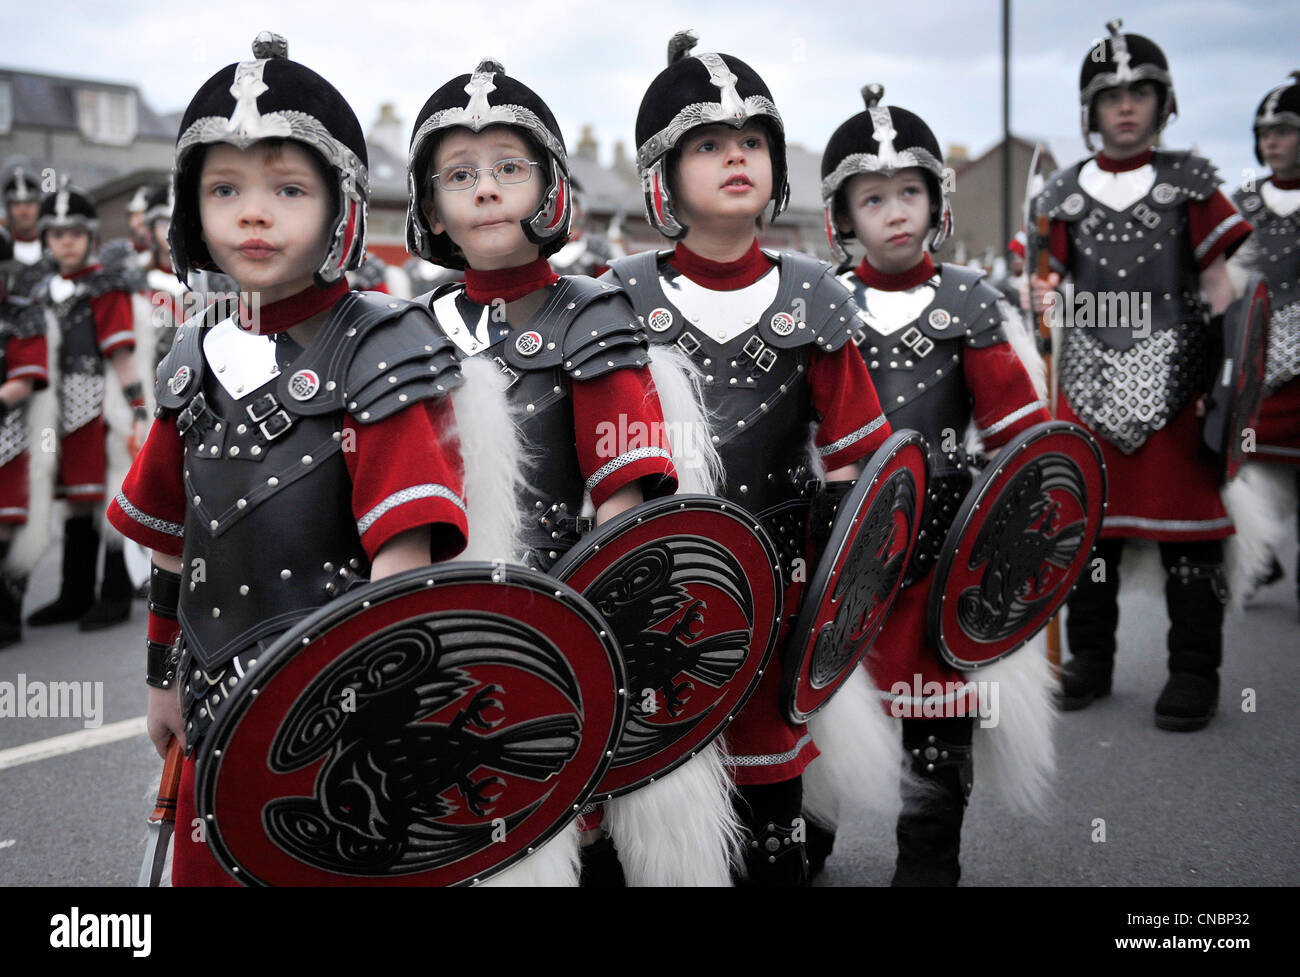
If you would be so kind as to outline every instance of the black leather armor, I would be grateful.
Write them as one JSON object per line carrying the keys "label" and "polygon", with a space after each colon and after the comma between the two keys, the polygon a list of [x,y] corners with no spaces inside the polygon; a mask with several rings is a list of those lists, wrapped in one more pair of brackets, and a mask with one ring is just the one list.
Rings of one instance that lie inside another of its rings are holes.
{"label": "black leather armor", "polygon": [[[859,322],[851,294],[835,279],[831,265],[792,251],[780,253],[776,297],[750,328],[723,342],[707,331],[707,324],[690,323],[665,292],[661,278],[664,254],[646,252],[613,261],[610,276],[626,289],[638,314],[647,325],[652,343],[675,343],[702,371],[705,404],[726,475],[725,496],[757,516],[777,546],[788,585],[795,559],[805,559],[808,504],[816,485],[807,455],[810,422],[817,420],[806,372],[812,349],[833,352],[848,343]],[[838,448],[833,444],[821,452],[826,457]],[[853,432],[848,439],[864,438],[865,432]]]}
{"label": "black leather armor", "polygon": [[[646,335],[619,289],[583,276],[566,276],[547,288],[545,303],[526,325],[514,327],[492,314],[494,309],[469,300],[461,283],[446,284],[414,300],[430,310],[458,356],[489,355],[509,379],[508,399],[517,408],[521,438],[528,454],[527,488],[517,501],[525,515],[525,564],[545,571],[591,527],[591,520],[581,517],[586,486],[574,442],[574,418],[568,383],[594,379],[620,368],[641,368],[650,362]],[[487,342],[470,344],[467,337],[481,335]],[[563,445],[574,445],[573,451],[555,450]]]}
{"label": "black leather armor", "polygon": [[[0,384],[8,379],[7,348],[10,340],[28,338],[41,335],[44,329],[44,320],[40,307],[23,298],[11,296],[8,300],[0,305]],[[31,437],[26,417],[30,400],[25,400],[4,412],[0,419],[0,467],[8,463],[27,449]]]}
{"label": "black leather armor", "polygon": [[[925,435],[928,448],[927,492],[918,539],[903,582],[906,586],[923,577],[937,558],[958,509],[973,482],[970,461],[963,447],[963,435],[972,417],[973,402],[964,378],[962,356],[965,347],[983,348],[1007,341],[998,304],[1002,294],[986,283],[982,272],[945,263],[936,281],[933,299],[912,324],[884,336],[866,321],[860,322],[854,337],[893,430],[913,429]],[[840,280],[853,289],[856,303],[870,312],[869,289],[861,279],[849,271]]]}
{"label": "black leather armor", "polygon": [[[1210,330],[1207,307],[1199,299],[1199,275],[1188,229],[1187,202],[1209,200],[1221,182],[1210,161],[1189,153],[1156,151],[1152,159],[1156,177],[1149,191],[1121,213],[1096,201],[1078,184],[1082,162],[1055,174],[1035,202],[1036,211],[1068,226],[1074,295],[1091,299],[1097,311],[1086,329],[1076,321],[1063,331],[1059,378],[1072,408],[1092,429],[1125,452],[1131,454],[1205,389],[1220,354],[1221,338]],[[1149,333],[1132,320],[1132,302],[1149,293],[1150,305],[1144,312]],[[1198,249],[1203,253],[1227,227],[1217,229]],[[1105,296],[1122,296],[1133,298],[1113,305]]]}
{"label": "black leather armor", "polygon": [[1271,307],[1269,338],[1264,383],[1272,391],[1300,375],[1300,210],[1283,217],[1268,207],[1259,191],[1240,189],[1234,196],[1234,202],[1252,224],[1254,231],[1239,254],[1245,267],[1263,275],[1268,283]]}
{"label": "black leather armor", "polygon": [[[259,652],[286,630],[337,594],[369,576],[369,562],[360,542],[364,527],[353,514],[351,484],[343,454],[345,412],[361,424],[378,422],[418,401],[438,398],[461,383],[455,356],[423,311],[408,303],[352,292],[337,303],[310,347],[303,351],[284,333],[274,336],[279,375],[237,399],[228,392],[211,370],[203,352],[203,336],[222,319],[217,306],[178,329],[176,344],[160,366],[157,393],[160,419],[174,420],[186,444],[184,480],[187,495],[181,594],[178,611],[186,651],[180,669],[188,734],[193,738],[205,730],[218,706]],[[463,504],[446,486],[424,487]]]}

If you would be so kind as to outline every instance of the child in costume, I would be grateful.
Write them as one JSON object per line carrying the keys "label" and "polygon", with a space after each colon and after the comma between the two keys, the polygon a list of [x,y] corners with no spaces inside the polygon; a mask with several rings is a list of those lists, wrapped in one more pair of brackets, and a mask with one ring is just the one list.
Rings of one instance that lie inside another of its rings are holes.
{"label": "child in costume", "polygon": [[[108,514],[121,533],[154,549],[148,642],[149,732],[160,754],[178,736],[188,750],[178,798],[178,824],[189,826],[195,813],[193,748],[246,670],[277,636],[358,580],[375,579],[455,555],[465,545],[466,525],[459,456],[443,435],[453,416],[445,393],[460,382],[451,348],[417,306],[348,292],[345,274],[363,255],[368,187],[366,148],[360,125],[344,98],[321,76],[288,58],[285,39],[264,31],[253,44],[253,59],[221,68],[194,96],[181,122],[174,173],[175,205],[170,235],[172,262],[182,281],[196,268],[217,268],[233,277],[254,308],[217,303],[183,325],[159,371],[157,420]],[[176,833],[174,884],[235,884],[201,843],[185,829]],[[389,374],[388,360],[412,367]]]}
{"label": "child in costume", "polygon": [[0,227],[0,649],[21,641],[21,606],[26,584],[26,574],[6,566],[15,529],[28,521],[29,473],[27,406],[31,394],[49,385],[47,345],[40,310],[21,298],[11,298],[8,292],[9,279],[14,270],[14,248],[8,233]]}
{"label": "child in costume", "polygon": [[[1285,528],[1297,524],[1296,498],[1300,491],[1300,72],[1293,72],[1291,82],[1272,89],[1257,107],[1253,127],[1256,158],[1272,171],[1266,179],[1245,184],[1234,193],[1234,202],[1256,230],[1230,261],[1229,270],[1242,277],[1258,271],[1268,282],[1271,310],[1264,382],[1266,388],[1258,426],[1255,451],[1245,457],[1248,462],[1227,489],[1227,497],[1234,520],[1240,525],[1262,522],[1263,536],[1271,542],[1252,567],[1256,587],[1284,576],[1275,554]],[[1300,600],[1300,563],[1294,590]]]}
{"label": "child in costume", "polygon": [[[678,346],[704,376],[704,398],[727,478],[723,494],[758,517],[780,550],[786,614],[778,641],[783,642],[799,605],[804,584],[809,503],[818,485],[808,454],[809,425],[815,423],[815,453],[829,483],[822,500],[842,498],[866,459],[891,434],[866,371],[850,341],[857,309],[829,265],[794,252],[770,253],[760,250],[755,235],[769,201],[776,217],[789,196],[783,123],[766,85],[753,68],[729,54],[690,54],[698,38],[686,31],[669,41],[669,66],[653,80],[641,102],[635,129],[648,220],[662,235],[677,242],[673,251],[642,253],[613,261],[607,278],[626,289],[654,344]],[[739,791],[738,812],[746,827],[745,860],[749,882],[761,885],[805,884],[808,868],[801,814],[801,773],[818,752],[805,725],[788,722],[781,705],[781,668],[773,665],[724,735],[730,766]]]}
{"label": "child in costume", "polygon": [[45,307],[49,334],[57,343],[55,387],[59,414],[59,466],[56,496],[67,501],[60,593],[55,601],[29,615],[28,625],[41,626],[78,621],[81,630],[97,630],[128,618],[133,590],[127,571],[120,538],[110,531],[105,538],[104,572],[98,602],[94,593],[101,540],[96,511],[105,498],[108,466],[107,431],[104,414],[105,366],[110,366],[132,411],[131,436],[137,444],[144,441],[148,416],[142,381],[133,357],[135,342],[129,285],[123,273],[105,270],[95,259],[98,225],[97,210],[87,193],[66,183],[41,201],[40,238],[59,269],[39,286],[32,296]]}
{"label": "child in costume", "polygon": [[[1023,325],[982,273],[953,264],[933,265],[930,256],[946,239],[953,223],[938,140],[922,118],[905,109],[878,104],[884,89],[872,84],[862,89],[867,109],[848,119],[833,134],[822,157],[822,194],[832,250],[839,262],[848,262],[847,241],[859,240],[865,253],[860,264],[840,276],[861,310],[856,341],[892,427],[918,430],[927,438],[929,478],[920,534],[898,598],[864,663],[889,714],[899,718],[911,776],[903,779],[903,807],[897,822],[898,855],[893,885],[955,885],[959,878],[960,827],[973,782],[972,748],[977,710],[975,685],[942,704],[893,691],[897,685],[916,690],[933,681],[945,689],[963,687],[967,677],[944,662],[927,636],[927,613],[936,560],[973,479],[963,435],[973,421],[985,449],[992,452],[1049,415],[1017,351],[1015,340],[1036,361]],[[1046,694],[1046,661],[1028,649],[981,672],[982,679],[1012,667],[1039,666],[1038,695],[1028,700],[1041,713],[1032,731],[1041,734],[1052,705]],[[1001,696],[1003,717],[1011,705]]]}
{"label": "child in costume", "polygon": [[1235,531],[1220,497],[1217,467],[1199,451],[1201,398],[1220,364],[1222,314],[1234,296],[1225,261],[1250,233],[1250,226],[1219,189],[1220,181],[1210,161],[1188,152],[1153,148],[1176,105],[1169,65],[1159,46],[1142,35],[1121,33],[1117,21],[1108,24],[1109,35],[1084,58],[1079,79],[1084,141],[1100,133],[1102,152],[1055,173],[1035,202],[1035,214],[1050,217],[1049,247],[1056,271],[1048,279],[1035,281],[1036,304],[1068,274],[1076,293],[1132,296],[1128,308],[1138,310],[1110,322],[1110,303],[1099,303],[1096,318],[1060,331],[1058,417],[1086,426],[1100,442],[1108,475],[1108,507],[1094,558],[1103,561],[1104,573],[1084,572],[1069,602],[1066,629],[1072,657],[1063,668],[1061,705],[1067,711],[1081,708],[1110,693],[1118,620],[1119,565],[1125,538],[1157,540],[1167,574],[1165,597],[1171,624],[1168,637],[1169,679],[1154,705],[1157,727],[1186,732],[1206,727],[1217,709],[1226,587],[1223,540]]}
{"label": "child in costume", "polygon": [[[584,276],[557,276],[546,260],[569,241],[572,193],[565,145],[551,110],[534,91],[489,60],[438,88],[418,114],[410,146],[409,250],[426,260],[464,272],[465,282],[444,285],[421,297],[460,354],[470,387],[483,368],[504,373],[523,457],[521,471],[504,474],[517,482],[516,502],[522,526],[516,558],[545,571],[590,528],[639,503],[674,493],[678,482],[644,330],[620,289]],[[582,814],[581,882],[585,885],[653,884],[664,885],[726,884],[732,834],[727,782],[712,744],[692,760],[650,785]],[[648,435],[611,446],[600,430],[610,422]],[[547,881],[574,884],[561,856],[539,869],[553,873]],[[475,437],[500,438],[503,432],[475,431]],[[574,844],[572,834],[558,838],[555,847]],[[507,873],[497,883],[525,880]]]}

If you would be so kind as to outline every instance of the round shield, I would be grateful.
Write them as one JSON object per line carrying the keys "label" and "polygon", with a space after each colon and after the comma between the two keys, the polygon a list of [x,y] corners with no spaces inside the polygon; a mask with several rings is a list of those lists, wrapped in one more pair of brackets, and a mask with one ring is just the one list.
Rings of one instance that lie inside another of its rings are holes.
{"label": "round shield", "polygon": [[929,637],[943,658],[956,668],[969,669],[992,663],[1020,647],[1044,627],[1066,598],[1083,570],[1102,527],[1106,489],[1105,469],[1099,445],[1083,427],[1063,421],[1050,421],[1033,426],[1007,444],[992,463],[979,475],[957,514],[937,562],[928,605]]}
{"label": "round shield", "polygon": [[775,548],[753,515],[721,498],[698,495],[678,495],[646,503],[618,516],[584,538],[551,569],[553,574],[584,595],[597,609],[616,637],[628,674],[627,720],[612,764],[593,796],[602,800],[628,793],[685,763],[724,729],[759,683],[776,643],[782,604],[782,587]]}
{"label": "round shield", "polygon": [[606,771],[624,721],[626,683],[616,644],[598,615],[583,598],[550,577],[521,567],[466,562],[411,571],[354,590],[329,603],[274,643],[238,683],[198,751],[196,793],[210,851],[237,878],[251,885],[450,885],[479,881],[524,857],[570,822]]}
{"label": "round shield", "polygon": [[858,481],[838,507],[827,546],[807,585],[799,615],[783,650],[783,703],[788,717],[795,723],[804,722],[827,702],[871,648],[897,596],[916,539],[926,483],[927,462],[925,438],[914,430],[897,431],[870,459]]}
{"label": "round shield", "polygon": [[1224,358],[1210,393],[1211,406],[1204,420],[1202,436],[1207,447],[1217,457],[1221,482],[1225,483],[1235,476],[1250,449],[1247,432],[1256,428],[1265,392],[1264,383],[1270,311],[1267,284],[1262,275],[1253,273],[1242,296],[1225,309],[1223,324]]}

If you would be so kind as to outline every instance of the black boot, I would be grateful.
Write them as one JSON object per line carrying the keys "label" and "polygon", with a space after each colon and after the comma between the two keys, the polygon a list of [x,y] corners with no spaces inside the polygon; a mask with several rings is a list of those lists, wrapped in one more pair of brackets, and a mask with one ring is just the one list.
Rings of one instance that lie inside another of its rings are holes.
{"label": "black boot", "polygon": [[584,845],[580,850],[580,886],[584,888],[625,888],[626,884],[624,873],[618,858],[617,850],[609,836],[602,835],[600,839],[589,845]]}
{"label": "black boot", "polygon": [[[1110,695],[1116,643],[1115,637],[1118,621],[1119,566],[1123,543],[1120,539],[1098,541],[1067,605],[1066,629],[1071,658],[1063,667],[1057,701],[1062,710],[1071,711],[1084,708],[1095,700]],[[1104,579],[1094,580],[1096,559],[1103,560],[1100,572]]]}
{"label": "black boot", "polygon": [[125,561],[123,548],[110,545],[105,547],[104,571],[99,600],[80,618],[78,626],[81,631],[94,631],[113,626],[129,618],[133,597],[133,588]]}
{"label": "black boot", "polygon": [[747,829],[744,857],[747,878],[737,880],[737,884],[759,887],[806,886],[810,880],[806,844],[807,825],[801,815],[802,803],[802,778],[767,785],[738,786],[736,806],[740,819]]}
{"label": "black boot", "polygon": [[957,886],[961,875],[959,856],[964,811],[973,783],[973,763],[971,747],[974,720],[967,717],[944,719],[903,719],[903,740],[907,755],[903,784],[903,806],[897,825],[898,858],[891,885],[899,887],[936,886]]}
{"label": "black boot", "polygon": [[21,606],[27,578],[12,575],[2,567],[11,546],[11,540],[0,540],[0,649],[17,644],[21,641]]}
{"label": "black boot", "polygon": [[27,622],[30,626],[37,627],[70,622],[79,620],[95,602],[95,572],[100,538],[92,515],[71,517],[65,523],[60,593],[57,599],[29,616]]}
{"label": "black boot", "polygon": [[825,863],[832,853],[836,834],[833,828],[823,825],[811,819],[805,813],[804,818],[807,834],[806,848],[808,858],[810,879],[814,879],[823,871]]}
{"label": "black boot", "polygon": [[1171,624],[1168,636],[1168,664],[1170,676],[1155,705],[1155,722],[1158,728],[1173,731],[1194,731],[1206,727],[1217,711],[1219,684],[1218,670],[1222,659],[1222,629],[1227,590],[1222,561],[1222,543],[1215,541],[1180,544],[1163,544],[1160,551],[1167,570],[1166,599]]}

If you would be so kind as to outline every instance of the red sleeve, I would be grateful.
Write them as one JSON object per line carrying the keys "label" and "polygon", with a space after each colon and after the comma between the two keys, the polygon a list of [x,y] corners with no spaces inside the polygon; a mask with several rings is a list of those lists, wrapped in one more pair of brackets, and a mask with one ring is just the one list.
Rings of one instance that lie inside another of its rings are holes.
{"label": "red sleeve", "polygon": [[455,421],[449,398],[422,401],[374,424],[359,424],[346,415],[343,430],[344,459],[352,482],[352,505],[362,546],[371,560],[389,540],[408,530],[428,525],[431,532],[431,560],[437,562],[451,558],[464,549],[468,537],[463,484],[463,472],[459,453],[447,433]]}
{"label": "red sleeve", "polygon": [[[1067,226],[1064,222],[1052,221],[1049,226],[1049,253],[1055,265],[1054,270],[1063,275],[1069,266],[1070,248],[1070,243]],[[1037,274],[1037,269],[1029,269],[1030,274]]]}
{"label": "red sleeve", "polygon": [[1242,244],[1253,229],[1231,202],[1221,191],[1217,191],[1206,201],[1188,201],[1189,232],[1198,268],[1203,271],[1220,255],[1229,256]]}
{"label": "red sleeve", "polygon": [[5,379],[29,379],[33,381],[35,390],[41,390],[49,386],[47,339],[44,335],[23,338],[15,337],[8,341],[5,354]]}
{"label": "red sleeve", "polygon": [[677,489],[677,479],[658,395],[647,367],[617,369],[591,380],[570,380],[576,443],[580,468],[593,504],[597,508],[620,489],[639,480],[645,500],[673,494]]}
{"label": "red sleeve", "polygon": [[150,548],[171,556],[181,556],[186,505],[186,496],[183,479],[184,461],[184,443],[173,418],[169,416],[156,419],[118,494],[108,507],[108,520],[122,535]]}
{"label": "red sleeve", "polygon": [[875,389],[861,354],[851,341],[835,352],[827,354],[814,349],[808,367],[813,404],[821,420],[814,439],[823,465],[828,472],[867,458],[892,434],[891,427],[881,408]]}
{"label": "red sleeve", "polygon": [[1032,425],[1050,420],[1050,416],[1043,401],[1039,397],[1019,357],[1009,342],[1000,342],[984,348],[964,348],[963,353],[963,368],[965,383],[974,401],[974,418],[980,437],[986,448],[999,447]]}
{"label": "red sleeve", "polygon": [[134,318],[129,294],[122,291],[111,291],[90,299],[100,351],[107,358],[119,349],[135,350]]}

